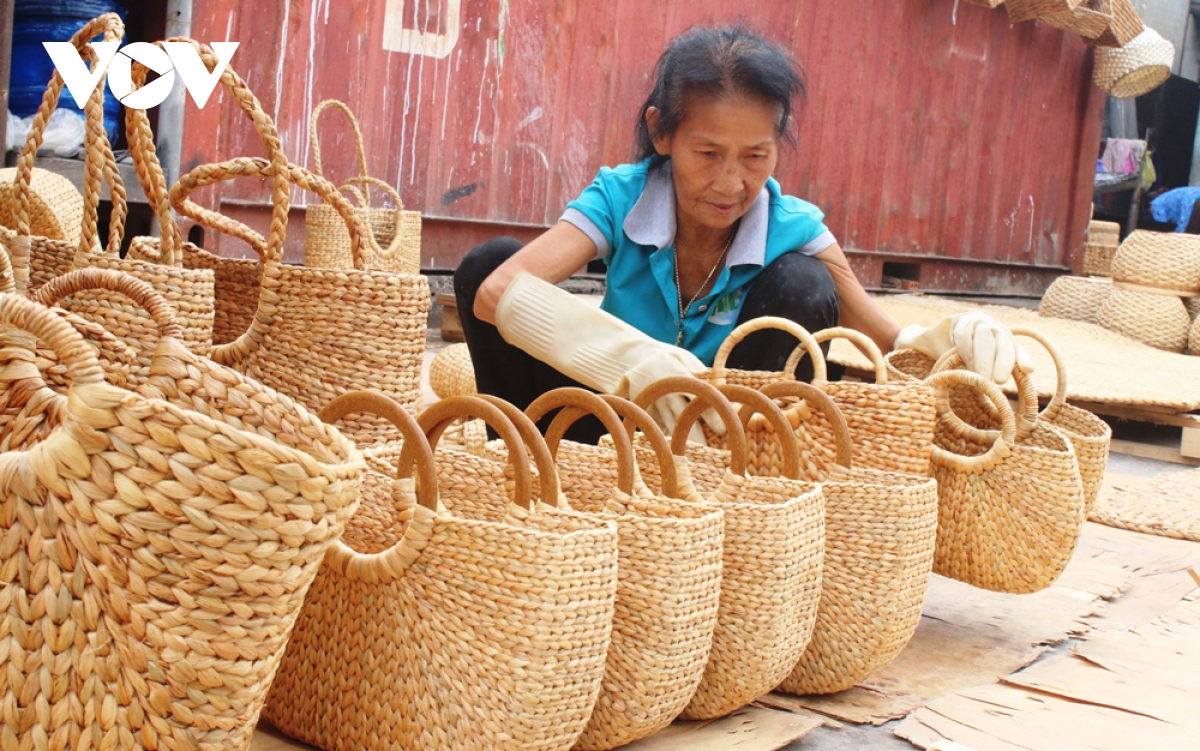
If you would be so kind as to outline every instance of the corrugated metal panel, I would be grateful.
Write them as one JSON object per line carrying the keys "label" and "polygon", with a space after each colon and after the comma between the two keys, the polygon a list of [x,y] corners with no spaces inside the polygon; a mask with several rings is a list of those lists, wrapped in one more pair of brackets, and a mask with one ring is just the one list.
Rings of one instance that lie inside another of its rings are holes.
{"label": "corrugated metal panel", "polygon": [[[759,0],[734,4],[705,0],[613,0],[609,2],[474,0],[274,0],[251,4],[234,0],[196,0],[194,27],[197,39],[242,41],[233,63],[279,123],[287,153],[298,163],[309,163],[308,112],[323,98],[342,98],[360,115],[372,173],[397,185],[407,204],[426,213],[431,228],[462,226],[437,220],[549,225],[603,165],[629,160],[633,125],[654,61],[668,39],[693,25],[747,20],[790,49],[805,63],[811,93],[795,150],[785,155],[777,174],[785,189],[820,205],[845,247],[881,253],[979,261],[963,266],[962,289],[984,287],[978,268],[994,276],[1007,265],[1060,268],[1073,262],[1086,227],[1102,97],[1090,84],[1091,56],[1077,36],[1029,23],[1010,26],[1004,13],[953,0]],[[189,111],[184,167],[220,157],[261,152],[243,118],[212,105],[201,112]],[[353,164],[347,133],[332,117],[323,132],[323,161],[336,178]],[[384,49],[413,42],[394,33],[398,17],[402,26],[455,45],[443,58]],[[434,237],[426,245],[426,264],[450,267],[465,249]],[[224,188],[221,199],[251,205],[264,195],[258,186],[241,184]],[[457,41],[444,27],[458,15]]]}

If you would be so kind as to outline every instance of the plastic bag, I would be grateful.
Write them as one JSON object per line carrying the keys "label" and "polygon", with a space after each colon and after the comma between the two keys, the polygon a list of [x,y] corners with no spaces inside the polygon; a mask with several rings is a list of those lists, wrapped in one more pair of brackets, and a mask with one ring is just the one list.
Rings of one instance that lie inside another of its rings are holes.
{"label": "plastic bag", "polygon": [[[52,114],[45,130],[44,139],[39,151],[51,151],[58,157],[72,157],[78,154],[82,149],[86,133],[85,120],[81,113],[63,109],[56,109]],[[6,150],[20,150],[25,145],[34,115],[22,119],[7,111]]]}

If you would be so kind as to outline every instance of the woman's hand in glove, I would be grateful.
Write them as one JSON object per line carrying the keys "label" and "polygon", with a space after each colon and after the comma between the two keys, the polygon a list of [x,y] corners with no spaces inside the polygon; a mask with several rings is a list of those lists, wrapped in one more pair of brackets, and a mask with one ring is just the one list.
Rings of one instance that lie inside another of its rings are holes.
{"label": "woman's hand in glove", "polygon": [[948,317],[928,329],[915,324],[903,328],[895,340],[894,349],[913,348],[936,360],[953,348],[962,358],[967,369],[1001,384],[1008,380],[1015,367],[1026,373],[1033,372],[1033,362],[1027,351],[1015,342],[1013,335],[1006,326],[983,312],[971,312]]}

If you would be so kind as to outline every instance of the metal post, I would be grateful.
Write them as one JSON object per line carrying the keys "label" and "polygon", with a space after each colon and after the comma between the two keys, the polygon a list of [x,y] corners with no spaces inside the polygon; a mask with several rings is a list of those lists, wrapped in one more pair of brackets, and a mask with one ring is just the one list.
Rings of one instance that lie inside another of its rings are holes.
{"label": "metal post", "polygon": [[[6,114],[9,97],[9,82],[10,78],[12,30],[14,15],[14,0],[0,0],[0,103]],[[0,166],[3,166],[4,159],[3,154],[7,140],[7,113],[0,123]]]}
{"label": "metal post", "polygon": [[[158,131],[156,141],[158,155],[169,187],[179,179],[186,98],[186,90],[181,78],[177,76],[172,92],[158,108]],[[192,15],[193,5],[191,0],[168,0],[166,9],[165,38],[191,35]]]}

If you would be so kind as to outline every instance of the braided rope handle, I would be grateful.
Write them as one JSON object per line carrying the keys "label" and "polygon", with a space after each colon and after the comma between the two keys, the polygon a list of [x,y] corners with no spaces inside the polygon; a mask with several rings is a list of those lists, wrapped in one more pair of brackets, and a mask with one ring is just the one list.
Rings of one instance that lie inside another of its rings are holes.
{"label": "braided rope handle", "polygon": [[[834,327],[817,332],[812,336],[817,343],[822,343],[838,338],[844,339],[850,342],[862,353],[870,359],[875,370],[876,385],[885,385],[889,379],[889,374],[887,362],[881,350],[873,340],[864,334],[856,330],[842,327]],[[802,347],[797,347],[789,357],[785,365],[785,372],[793,374],[805,351]]]}
{"label": "braided rope handle", "polygon": [[[333,108],[339,110],[344,114],[352,129],[356,143],[359,168],[359,179],[368,177],[367,162],[365,152],[364,140],[357,120],[350,108],[342,101],[330,99],[320,102],[310,115],[310,127],[309,131],[313,160],[313,174],[324,177],[323,172],[318,131],[318,121],[320,116],[326,109]],[[367,206],[371,201],[368,187],[362,205]]]}
{"label": "braided rope handle", "polygon": [[[726,426],[726,444],[730,451],[730,471],[735,475],[744,476],[748,465],[748,446],[744,430],[737,414],[728,400],[715,386],[693,377],[676,376],[660,379],[641,391],[633,402],[640,408],[646,411],[657,399],[674,394],[690,394],[694,401],[702,401],[705,405],[701,412],[708,408],[714,409]],[[684,457],[686,448],[687,431],[679,431],[678,424],[671,438],[671,449],[674,456]]]}
{"label": "braided rope handle", "polygon": [[3,252],[0,252],[0,293],[13,293],[18,291],[11,258],[14,253],[13,246],[17,239],[16,232],[0,225],[0,242],[4,245]]}
{"label": "braided rope handle", "polygon": [[848,424],[842,411],[828,395],[815,386],[795,381],[781,381],[765,385],[761,390],[762,395],[771,399],[794,397],[803,398],[806,402],[816,405],[833,428],[835,451],[835,464],[849,470],[852,466],[852,449],[853,443]]}
{"label": "braided rope handle", "polygon": [[[539,501],[552,507],[567,508],[565,498],[562,494],[554,456],[546,442],[534,423],[520,410],[510,403],[492,395],[478,394],[474,397],[481,399],[497,408],[511,422],[524,444],[525,448],[538,472],[539,486]],[[510,463],[515,459],[511,451],[509,457]]]}
{"label": "braided rope handle", "polygon": [[935,390],[935,402],[940,421],[945,423],[953,413],[950,401],[950,386],[963,385],[971,387],[983,394],[996,409],[1002,420],[1001,431],[977,431],[981,437],[993,442],[985,454],[970,457],[959,455],[934,445],[933,456],[935,462],[963,472],[978,473],[992,469],[1001,461],[1009,456],[1016,439],[1016,419],[1008,400],[998,386],[982,376],[966,370],[947,370],[930,376],[924,381]]}
{"label": "braided rope handle", "polygon": [[547,431],[546,442],[552,457],[556,458],[561,439],[567,428],[585,415],[593,415],[599,419],[612,438],[617,457],[618,475],[617,490],[628,496],[633,494],[636,475],[632,441],[619,416],[610,404],[595,394],[578,388],[561,388],[546,393],[534,400],[524,412],[533,424],[555,409],[561,410],[552,422],[551,429]]}
{"label": "braided rope handle", "polygon": [[[0,322],[33,335],[57,354],[60,362],[66,369],[71,392],[83,387],[100,385],[104,383],[104,374],[94,350],[72,325],[49,308],[16,294],[2,294],[0,298]],[[72,411],[87,407],[73,399],[68,400],[67,415],[81,424],[87,422]]]}
{"label": "braided rope handle", "polygon": [[[366,413],[382,416],[398,428],[403,437],[405,451],[412,455],[412,461],[407,470],[396,475],[399,481],[414,480],[417,505],[434,515],[439,512],[438,484],[433,451],[418,421],[401,405],[385,395],[374,392],[358,391],[344,394],[334,399],[319,411],[318,418],[331,425],[349,414]],[[386,550],[371,554],[359,553],[340,539],[336,539],[326,552],[324,563],[351,580],[369,582],[391,581],[402,574],[428,542],[429,536],[416,530],[417,525],[411,522],[405,528],[402,539]]]}
{"label": "braided rope handle", "polygon": [[[813,358],[814,380],[827,380],[827,368],[824,355],[815,339],[808,331],[793,321],[779,317],[766,316],[751,320],[736,327],[721,345],[716,354],[712,368],[716,383],[724,383],[727,359],[734,347],[750,334],[762,330],[775,329],[789,333],[799,340],[801,347]],[[793,369],[785,372],[783,376],[794,379],[794,365]]]}
{"label": "braided rope handle", "polygon": [[160,340],[166,338],[181,340],[183,335],[173,310],[162,295],[149,284],[131,275],[109,269],[85,268],[69,272],[46,283],[35,292],[32,299],[49,307],[67,297],[86,290],[107,290],[120,294],[134,302],[147,312],[158,328]]}

